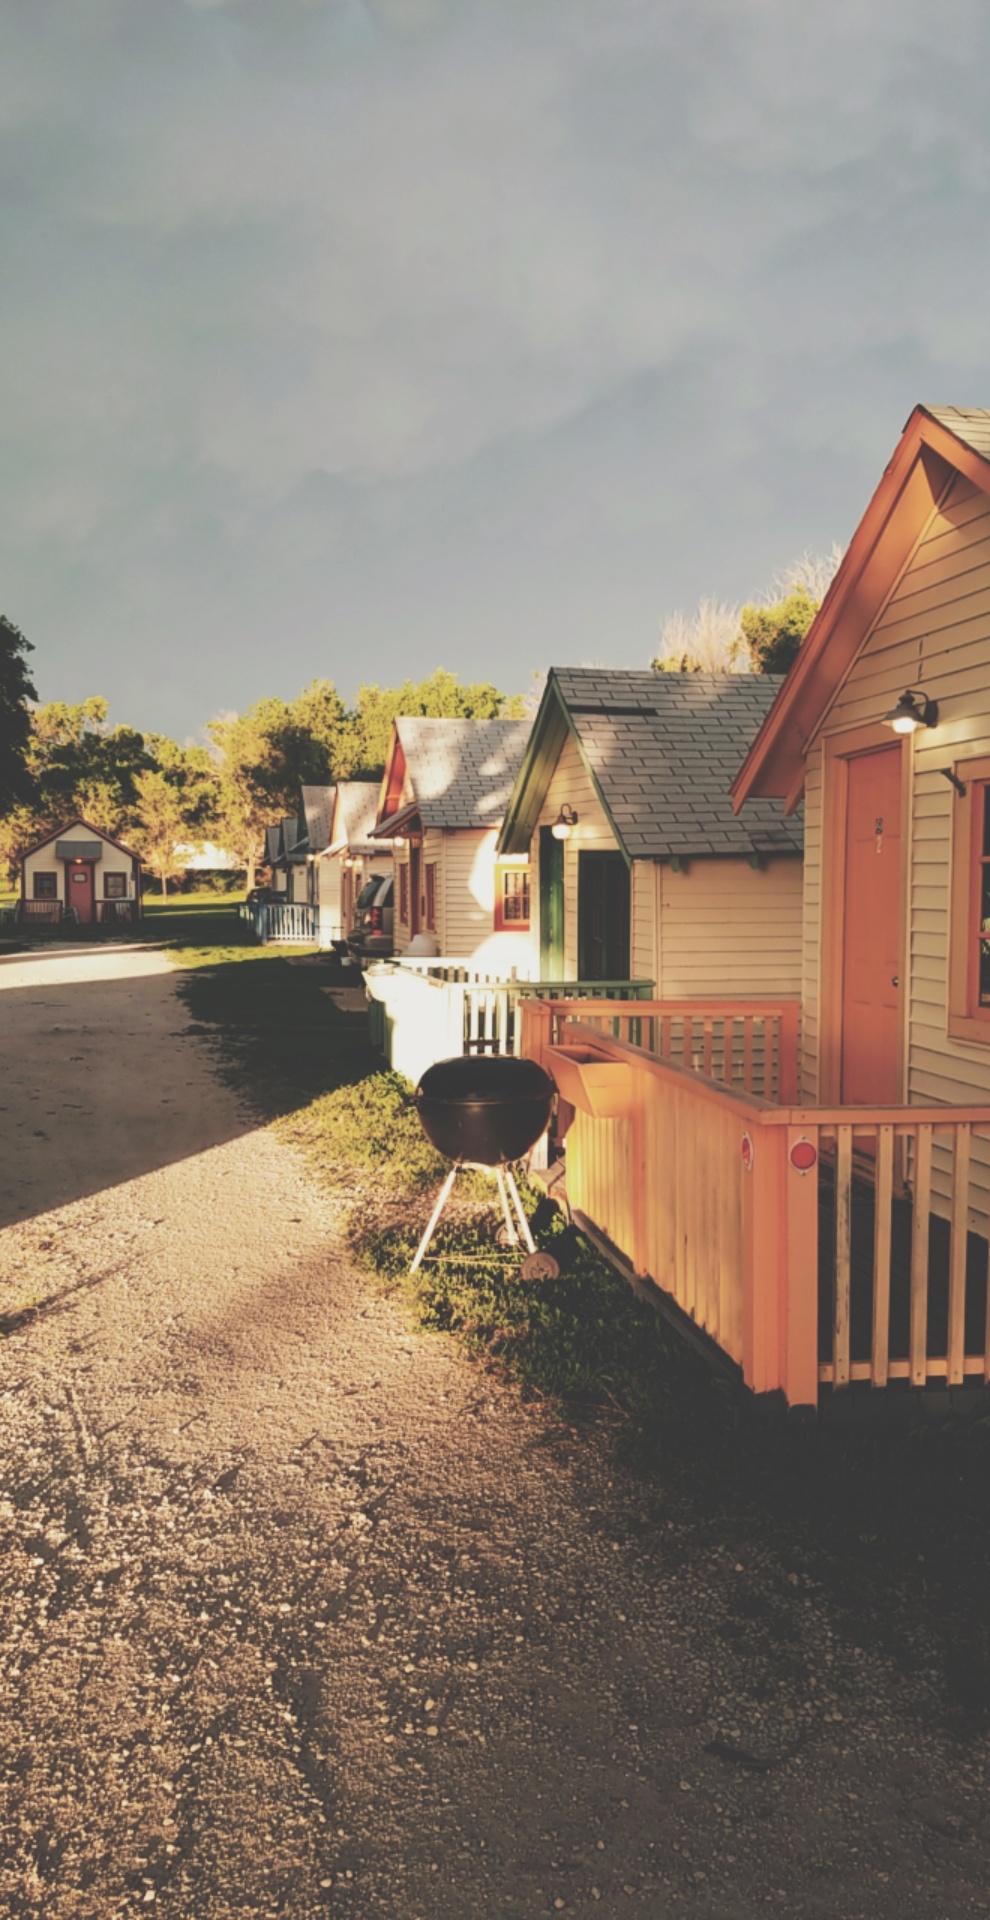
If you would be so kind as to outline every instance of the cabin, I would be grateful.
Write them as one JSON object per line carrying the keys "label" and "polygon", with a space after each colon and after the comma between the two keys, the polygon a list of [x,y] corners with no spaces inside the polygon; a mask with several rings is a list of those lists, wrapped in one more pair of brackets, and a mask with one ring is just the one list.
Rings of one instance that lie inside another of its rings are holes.
{"label": "cabin", "polygon": [[779,799],[764,800],[736,816],[728,794],[731,780],[777,695],[780,677],[557,668],[551,671],[507,807],[496,847],[497,886],[512,888],[515,861],[524,861],[532,897],[531,940],[539,980],[651,980],[659,996],[797,994],[801,972],[802,830],[799,816],[787,816]]}
{"label": "cabin", "polygon": [[694,1012],[610,1003],[608,1022],[581,1008],[526,1006],[525,1050],[550,1065],[576,1114],[566,1145],[568,1195],[576,1215],[634,1278],[652,1281],[668,1304],[736,1365],[755,1392],[780,1392],[791,1407],[833,1409],[865,1397],[955,1394],[990,1383],[990,411],[919,407],[911,415],[805,642],[732,785],[738,818],[771,800],[805,812],[800,994],[762,1007],[713,999]]}
{"label": "cabin", "polygon": [[496,870],[496,845],[505,809],[530,734],[530,721],[414,717],[395,719],[371,839],[375,844],[392,843],[395,873],[394,952],[401,956],[417,936],[425,935],[436,953],[471,961],[495,974],[529,970],[532,960],[531,899],[528,857],[510,859]]}
{"label": "cabin", "polygon": [[117,925],[141,918],[141,862],[122,842],[78,816],[54,829],[26,851],[20,863],[19,919],[28,924],[54,925],[66,919],[82,925]]}
{"label": "cabin", "polygon": [[336,899],[334,939],[345,940],[357,917],[357,901],[364,885],[374,875],[385,879],[393,872],[392,848],[385,842],[372,840],[371,835],[377,818],[380,787],[378,782],[340,781],[336,786],[327,844],[320,861],[322,888]]}

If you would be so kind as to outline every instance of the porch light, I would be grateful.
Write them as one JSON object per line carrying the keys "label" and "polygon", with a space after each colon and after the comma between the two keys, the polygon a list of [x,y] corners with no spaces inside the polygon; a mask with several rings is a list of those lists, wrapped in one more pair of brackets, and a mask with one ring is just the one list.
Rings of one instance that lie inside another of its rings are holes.
{"label": "porch light", "polygon": [[578,823],[578,815],[575,809],[566,803],[561,806],[557,819],[552,824],[551,830],[554,837],[563,841],[570,837],[573,827]]}
{"label": "porch light", "polygon": [[394,836],[392,844],[397,849],[401,849],[405,847],[406,843],[405,839],[401,836]]}
{"label": "porch light", "polygon": [[914,733],[922,728],[934,728],[938,722],[938,704],[919,689],[906,689],[900,696],[894,708],[883,716],[883,722],[891,727],[897,734],[906,735]]}

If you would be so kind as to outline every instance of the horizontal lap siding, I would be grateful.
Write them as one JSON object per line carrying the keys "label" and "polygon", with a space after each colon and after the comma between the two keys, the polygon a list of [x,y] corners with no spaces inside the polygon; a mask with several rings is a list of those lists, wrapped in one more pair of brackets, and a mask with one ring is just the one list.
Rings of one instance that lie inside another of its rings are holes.
{"label": "horizontal lap siding", "polygon": [[[514,967],[522,978],[533,973],[534,944],[531,932],[494,931],[496,830],[475,830],[445,832],[437,882],[442,878],[441,953],[451,957],[472,959],[480,970],[505,978]],[[424,850],[424,859],[435,857]]]}
{"label": "horizontal lap siding", "polygon": [[796,856],[770,859],[762,869],[755,870],[743,859],[699,859],[688,862],[686,871],[675,872],[665,865],[659,869],[661,964],[657,988],[659,997],[677,998],[692,995],[759,996],[798,995],[801,985],[802,899],[801,862]]}
{"label": "horizontal lap siding", "polygon": [[[921,687],[939,702],[939,727],[914,735],[908,915],[908,1000],[907,1089],[909,1101],[955,1104],[990,1101],[990,1049],[948,1038],[947,1020],[952,807],[963,804],[939,771],[966,753],[990,753],[990,500],[961,478],[946,502],[936,513],[886,605],[827,719],[828,733],[877,724],[906,687]],[[809,1051],[811,1014],[818,1000],[821,779],[821,746],[811,754],[806,802],[805,963],[805,1034]],[[948,1193],[948,1159],[936,1142],[932,1189],[938,1199]],[[809,1058],[805,1070],[808,1082],[816,1078]]]}

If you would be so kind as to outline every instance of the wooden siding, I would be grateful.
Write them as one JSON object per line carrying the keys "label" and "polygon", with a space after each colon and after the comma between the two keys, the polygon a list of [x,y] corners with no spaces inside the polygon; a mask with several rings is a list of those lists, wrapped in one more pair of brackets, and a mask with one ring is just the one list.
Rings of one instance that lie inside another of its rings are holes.
{"label": "wooden siding", "polygon": [[[62,831],[46,845],[26,857],[24,864],[26,880],[26,898],[32,898],[32,876],[37,872],[55,873],[58,877],[58,898],[64,902],[64,861],[56,855],[56,844],[73,841],[90,842],[99,837],[97,830],[81,825],[76,825]],[[133,896],[133,858],[102,840],[102,855],[95,868],[95,899],[103,899],[102,877],[106,872],[126,874],[128,896]]]}
{"label": "wooden siding", "polygon": [[[583,850],[617,850],[618,844],[593,782],[572,736],[567,736],[552,777],[531,847],[534,948],[539,953],[539,827],[553,824],[563,804],[575,808],[579,821],[564,845],[564,977],[578,978],[578,854]],[[656,903],[655,870],[652,862],[633,862],[631,881],[631,978],[655,979],[655,925]]]}
{"label": "wooden siding", "polygon": [[698,859],[688,863],[686,871],[676,872],[666,865],[658,867],[660,949],[655,977],[657,997],[798,995],[801,983],[801,862],[796,856],[769,859],[763,869],[755,870],[743,859]]}
{"label": "wooden siding", "polygon": [[[952,810],[959,802],[939,771],[967,753],[990,753],[990,499],[960,477],[935,512],[874,624],[864,648],[835,701],[809,759],[806,792],[806,848],[804,902],[804,1036],[803,1097],[818,1096],[818,1018],[821,966],[821,892],[824,737],[877,724],[906,687],[921,687],[940,703],[939,726],[904,743],[912,757],[906,998],[906,1087],[908,1102],[970,1103],[990,1100],[990,1049],[947,1036],[949,896]],[[936,1152],[935,1188],[943,1182]]]}

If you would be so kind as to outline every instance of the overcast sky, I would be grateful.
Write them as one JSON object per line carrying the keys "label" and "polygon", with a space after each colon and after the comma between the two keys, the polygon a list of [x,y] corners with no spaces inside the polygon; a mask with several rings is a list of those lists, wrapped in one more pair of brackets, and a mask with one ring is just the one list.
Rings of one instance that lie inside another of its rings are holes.
{"label": "overcast sky", "polygon": [[963,0],[488,0],[4,0],[0,12],[0,607],[28,633],[42,698],[108,694],[115,718],[191,737],[211,715],[328,675],[344,692],[443,666],[517,690],[552,662],[648,665],[665,615],[710,594],[735,600],[758,592],[796,554],[848,539],[914,402],[990,405],[990,7]]}

